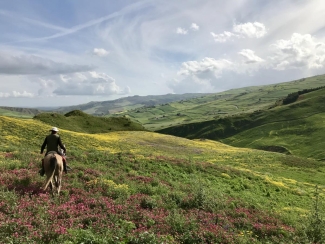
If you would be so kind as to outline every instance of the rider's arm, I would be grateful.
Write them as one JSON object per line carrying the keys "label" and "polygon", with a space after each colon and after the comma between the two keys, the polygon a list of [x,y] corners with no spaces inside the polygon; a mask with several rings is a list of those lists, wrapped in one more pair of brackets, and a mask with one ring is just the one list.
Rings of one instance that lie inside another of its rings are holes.
{"label": "rider's arm", "polygon": [[41,154],[42,154],[46,146],[47,142],[46,139],[47,139],[46,137],[41,147]]}
{"label": "rider's arm", "polygon": [[59,138],[59,142],[58,140],[59,145],[64,151],[64,153],[66,153],[66,149],[62,142],[60,136]]}

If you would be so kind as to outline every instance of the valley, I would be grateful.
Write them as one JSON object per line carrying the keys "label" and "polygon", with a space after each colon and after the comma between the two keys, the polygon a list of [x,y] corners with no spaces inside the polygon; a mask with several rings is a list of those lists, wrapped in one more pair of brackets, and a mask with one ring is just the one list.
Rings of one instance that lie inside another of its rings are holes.
{"label": "valley", "polygon": [[[0,116],[0,242],[31,243],[83,243],[86,239],[90,243],[294,243],[312,243],[316,234],[322,235],[325,223],[321,217],[324,213],[323,201],[325,193],[324,130],[324,107],[325,89],[314,90],[299,96],[297,101],[284,105],[278,97],[281,89],[286,86],[291,87],[281,93],[283,100],[289,93],[311,88],[302,81],[278,85],[282,88],[246,88],[246,93],[242,90],[229,91],[220,95],[209,95],[189,100],[147,108],[139,108],[135,114],[149,114],[169,117],[173,113],[192,113],[194,120],[186,124],[168,127],[154,132],[149,129],[164,127],[163,122],[151,127],[127,113],[120,116],[102,117],[89,115],[80,110],[74,110],[64,114],[53,112],[40,113],[32,118],[8,114]],[[68,164],[72,169],[63,178],[61,195],[52,197],[49,192],[41,189],[45,179],[37,174],[43,155],[39,154],[40,146],[52,125],[60,128],[59,134],[67,149]],[[211,114],[212,120],[200,121],[211,116],[201,117],[213,108],[230,114]],[[268,98],[256,96],[260,93],[267,97],[267,89],[271,89]],[[321,86],[321,81],[314,78],[315,84]],[[256,104],[260,97],[263,102]]]}

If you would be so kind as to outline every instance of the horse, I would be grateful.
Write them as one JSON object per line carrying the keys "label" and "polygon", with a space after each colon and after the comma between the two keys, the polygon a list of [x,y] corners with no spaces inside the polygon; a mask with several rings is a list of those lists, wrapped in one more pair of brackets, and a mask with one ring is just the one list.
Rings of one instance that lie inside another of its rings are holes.
{"label": "horse", "polygon": [[63,162],[62,158],[57,152],[53,151],[51,151],[45,156],[44,161],[44,167],[46,178],[46,180],[43,189],[45,191],[49,185],[53,196],[53,181],[54,179],[54,184],[56,188],[56,191],[58,195],[60,194],[62,179],[63,169]]}

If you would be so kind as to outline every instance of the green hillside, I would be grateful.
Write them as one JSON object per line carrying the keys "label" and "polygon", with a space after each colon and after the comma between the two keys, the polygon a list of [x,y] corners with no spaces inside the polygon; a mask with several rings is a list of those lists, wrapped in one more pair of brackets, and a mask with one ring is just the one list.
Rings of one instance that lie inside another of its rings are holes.
{"label": "green hillside", "polygon": [[61,129],[71,130],[71,131],[87,133],[104,133],[114,131],[132,131],[145,130],[142,125],[136,122],[130,120],[129,118],[121,117],[108,118],[92,116],[78,110],[74,110],[64,115],[57,113],[42,113],[35,116],[34,119],[41,121],[50,125],[55,126]]}
{"label": "green hillside", "polygon": [[[316,202],[324,198],[325,188],[325,165],[321,162],[270,152],[232,147],[221,143],[208,140],[192,140],[143,131],[127,131],[98,134],[80,133],[62,129],[60,133],[67,147],[68,161],[73,170],[63,177],[62,193],[60,197],[51,198],[49,194],[39,190],[45,179],[37,175],[42,155],[38,153],[49,125],[37,120],[24,120],[0,116],[0,243],[7,243],[247,243],[322,243],[324,238],[315,236],[324,234],[325,222],[318,216],[325,213],[321,203],[317,202],[317,208],[313,207]],[[312,211],[317,209],[317,216]]]}
{"label": "green hillside", "polygon": [[246,114],[198,123],[193,123],[164,129],[158,132],[189,138],[206,138],[220,141],[234,146],[255,148],[294,154],[305,157],[309,157],[319,159],[325,159],[325,154],[324,150],[325,144],[325,123],[325,89],[321,89],[300,96],[297,102],[291,104],[278,106],[271,109],[256,111],[254,113]]}
{"label": "green hillside", "polygon": [[325,75],[321,75],[294,81],[262,86],[248,87],[226,91],[219,93],[202,96],[196,98],[149,107],[137,108],[117,115],[125,115],[130,118],[143,124],[145,128],[155,131],[178,125],[205,121],[253,112],[259,110],[266,109],[273,105],[277,99],[281,99],[289,94],[300,90],[323,86],[325,85]]}
{"label": "green hillside", "polygon": [[[305,157],[314,158],[325,161],[325,153],[324,149],[325,145],[325,88],[302,96],[300,101],[290,105],[282,106],[273,110],[273,116],[272,113],[265,115],[264,122],[259,126],[244,131],[222,141],[231,145],[243,147],[259,148],[263,149],[272,146],[278,146],[287,148],[293,154]],[[259,119],[262,120],[262,115]]]}

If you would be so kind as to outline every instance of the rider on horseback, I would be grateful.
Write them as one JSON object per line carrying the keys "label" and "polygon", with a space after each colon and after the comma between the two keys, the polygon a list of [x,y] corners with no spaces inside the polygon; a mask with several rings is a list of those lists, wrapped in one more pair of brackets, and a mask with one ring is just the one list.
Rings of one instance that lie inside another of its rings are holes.
{"label": "rider on horseback", "polygon": [[[67,169],[66,160],[64,156],[66,152],[66,148],[65,147],[62,143],[60,136],[56,133],[59,131],[57,127],[53,127],[50,131],[51,131],[51,134],[47,136],[46,137],[41,147],[41,154],[42,154],[46,146],[46,152],[45,156],[49,153],[47,152],[54,151],[58,153],[58,154],[62,156],[64,168],[64,172],[67,173]],[[39,173],[42,177],[45,173],[43,161],[42,159],[42,168],[39,172]],[[64,154],[59,150],[58,146],[63,149]]]}

